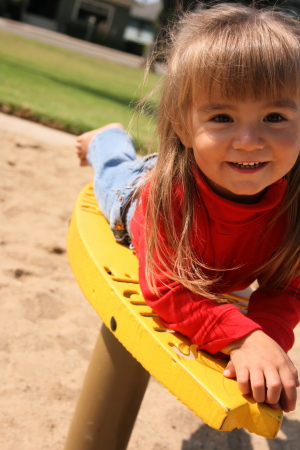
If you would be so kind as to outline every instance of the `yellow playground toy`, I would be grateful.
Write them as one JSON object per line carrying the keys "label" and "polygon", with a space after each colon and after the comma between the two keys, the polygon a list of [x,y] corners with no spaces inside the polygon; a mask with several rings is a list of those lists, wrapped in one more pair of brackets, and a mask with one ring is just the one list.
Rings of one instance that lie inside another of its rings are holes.
{"label": "yellow playground toy", "polygon": [[[78,198],[68,232],[67,245],[70,264],[81,289],[104,323],[97,342],[69,432],[65,450],[122,450],[126,448],[149,378],[150,373],[209,426],[219,431],[230,431],[236,428],[245,428],[250,432],[269,438],[275,438],[280,428],[283,414],[280,408],[275,410],[265,404],[257,404],[251,396],[242,395],[235,380],[225,378],[222,373],[227,362],[215,359],[206,353],[197,350],[185,337],[162,326],[156,314],[146,305],[140,290],[138,276],[138,262],[132,250],[116,242],[103,215],[101,214],[94,196],[92,184],[88,184],[82,191]],[[228,301],[235,302],[240,308],[247,309],[247,300],[233,295]]]}

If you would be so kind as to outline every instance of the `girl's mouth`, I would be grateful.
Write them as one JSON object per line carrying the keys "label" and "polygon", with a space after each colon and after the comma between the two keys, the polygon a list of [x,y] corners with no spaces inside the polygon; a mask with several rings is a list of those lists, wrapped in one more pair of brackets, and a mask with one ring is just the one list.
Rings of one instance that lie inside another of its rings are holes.
{"label": "girl's mouth", "polygon": [[242,168],[248,169],[252,169],[257,168],[266,163],[262,162],[244,162],[238,163],[238,162],[236,163],[230,163],[232,164],[236,165],[234,166],[244,169]]}
{"label": "girl's mouth", "polygon": [[229,162],[229,164],[239,169],[246,170],[252,170],[260,168],[268,163],[266,162]]}

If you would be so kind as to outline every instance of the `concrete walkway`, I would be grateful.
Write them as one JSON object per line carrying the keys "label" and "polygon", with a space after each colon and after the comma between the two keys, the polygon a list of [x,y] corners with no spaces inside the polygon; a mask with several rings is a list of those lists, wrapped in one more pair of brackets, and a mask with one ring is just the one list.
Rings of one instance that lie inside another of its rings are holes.
{"label": "concrete walkway", "polygon": [[64,34],[52,31],[42,28],[24,23],[1,18],[0,19],[0,30],[49,44],[76,52],[92,56],[97,58],[102,59],[132,67],[138,68],[143,66],[143,58],[138,56],[112,49],[68,36]]}

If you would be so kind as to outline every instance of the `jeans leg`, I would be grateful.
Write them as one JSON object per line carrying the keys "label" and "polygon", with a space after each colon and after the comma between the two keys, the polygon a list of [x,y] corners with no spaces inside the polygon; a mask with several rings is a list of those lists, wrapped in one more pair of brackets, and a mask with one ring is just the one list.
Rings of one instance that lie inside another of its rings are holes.
{"label": "jeans leg", "polygon": [[119,242],[128,244],[131,240],[130,222],[136,208],[137,200],[133,199],[133,195],[144,175],[148,173],[153,167],[156,161],[156,155],[152,155],[142,158],[136,158],[134,143],[130,135],[124,130],[120,128],[109,128],[97,134],[93,139],[89,147],[87,158],[95,171],[94,190],[99,207],[109,223],[116,240]]}
{"label": "jeans leg", "polygon": [[136,154],[133,140],[129,134],[124,130],[116,127],[104,130],[96,135],[90,144],[87,157],[95,172],[94,183],[94,191],[100,208],[105,217],[110,221],[110,214],[111,208],[119,192],[128,182],[132,175],[132,171],[130,168],[132,162],[136,160]]}

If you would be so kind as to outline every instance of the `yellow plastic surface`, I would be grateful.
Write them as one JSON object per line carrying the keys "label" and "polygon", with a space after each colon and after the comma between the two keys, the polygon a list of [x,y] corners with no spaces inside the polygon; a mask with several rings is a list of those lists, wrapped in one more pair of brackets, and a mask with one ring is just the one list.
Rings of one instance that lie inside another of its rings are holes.
{"label": "yellow plastic surface", "polygon": [[[251,396],[244,396],[240,393],[236,381],[227,379],[221,374],[226,363],[215,359],[204,352],[197,352],[195,346],[190,344],[189,340],[178,333],[168,330],[162,326],[156,314],[146,304],[141,293],[138,278],[138,260],[130,249],[115,242],[106,220],[99,210],[91,184],[84,188],[78,198],[68,232],[67,245],[70,263],[79,285],[85,295],[106,325],[113,330],[115,335],[124,346],[144,367],[152,375],[208,425],[218,430],[229,431],[235,428],[245,428],[250,432],[269,438],[275,438],[280,428],[282,420],[282,409],[275,410],[264,404],[257,404]],[[240,297],[233,297],[230,301],[241,302]]]}

